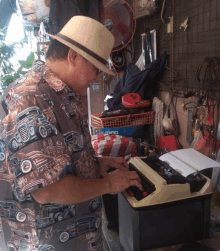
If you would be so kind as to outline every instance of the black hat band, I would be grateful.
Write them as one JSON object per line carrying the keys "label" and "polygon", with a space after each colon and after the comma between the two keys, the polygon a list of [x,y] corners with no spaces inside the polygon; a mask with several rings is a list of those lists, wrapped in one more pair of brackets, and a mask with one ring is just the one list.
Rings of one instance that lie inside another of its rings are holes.
{"label": "black hat band", "polygon": [[55,36],[57,36],[62,39],[68,42],[82,50],[97,60],[101,63],[105,65],[107,64],[107,61],[105,60],[95,53],[82,45],[66,36],[60,33],[59,33]]}

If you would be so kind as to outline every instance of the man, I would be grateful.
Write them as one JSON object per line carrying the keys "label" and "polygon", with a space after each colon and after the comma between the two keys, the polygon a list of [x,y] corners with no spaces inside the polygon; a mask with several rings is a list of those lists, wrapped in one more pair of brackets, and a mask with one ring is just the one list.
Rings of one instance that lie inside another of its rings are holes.
{"label": "man", "polygon": [[[90,18],[81,16],[74,16],[57,35],[49,35],[54,39],[48,49],[45,63],[37,60],[33,65],[32,70],[9,86],[2,97],[0,111],[0,138],[0,172],[0,212],[5,240],[8,250],[69,250],[103,250],[101,231],[101,203],[100,196],[104,194],[116,194],[131,186],[136,186],[143,190],[137,172],[128,171],[128,166],[123,159],[97,159],[92,148],[88,128],[83,118],[80,95],[85,93],[91,82],[98,81],[98,74],[100,70],[112,74],[105,64],[114,44],[113,35],[100,23]],[[106,173],[111,166],[118,169],[110,174]]]}

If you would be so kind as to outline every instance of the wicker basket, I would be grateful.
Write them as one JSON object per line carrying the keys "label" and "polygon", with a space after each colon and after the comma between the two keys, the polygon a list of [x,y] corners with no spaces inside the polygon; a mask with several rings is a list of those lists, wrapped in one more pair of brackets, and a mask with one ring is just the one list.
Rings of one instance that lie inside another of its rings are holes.
{"label": "wicker basket", "polygon": [[122,127],[134,126],[148,124],[152,124],[153,122],[153,111],[148,112],[135,114],[131,114],[127,115],[110,117],[100,118],[101,114],[100,113],[94,114],[91,115],[92,119],[92,126],[95,127],[107,127],[111,128]]}

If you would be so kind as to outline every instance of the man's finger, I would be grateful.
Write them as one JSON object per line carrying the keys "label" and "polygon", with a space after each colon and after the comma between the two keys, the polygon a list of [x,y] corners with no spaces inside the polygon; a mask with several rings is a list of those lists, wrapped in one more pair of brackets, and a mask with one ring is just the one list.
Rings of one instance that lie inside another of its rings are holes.
{"label": "man's finger", "polygon": [[139,176],[136,171],[129,171],[128,174],[129,179],[132,180],[136,179],[137,180],[140,182],[141,182],[141,180]]}
{"label": "man's finger", "polygon": [[135,186],[138,187],[142,192],[144,190],[141,184],[141,183],[136,180],[131,180],[130,182],[130,186]]}
{"label": "man's finger", "polygon": [[[117,168],[123,170],[129,170],[129,167],[128,163],[124,160],[125,159],[120,157],[115,159],[114,160],[114,164],[117,165]],[[121,169],[120,167],[121,165]]]}
{"label": "man's finger", "polygon": [[129,165],[125,159],[123,158],[121,158],[118,160],[119,162],[120,163],[126,167],[130,166]]}
{"label": "man's finger", "polygon": [[124,166],[119,163],[115,163],[111,165],[111,166],[121,170],[124,171],[128,171],[128,169]]}
{"label": "man's finger", "polygon": [[128,169],[127,166],[125,166],[120,163],[116,162],[117,163],[114,163],[115,168],[120,169],[123,171],[128,171],[129,167]]}

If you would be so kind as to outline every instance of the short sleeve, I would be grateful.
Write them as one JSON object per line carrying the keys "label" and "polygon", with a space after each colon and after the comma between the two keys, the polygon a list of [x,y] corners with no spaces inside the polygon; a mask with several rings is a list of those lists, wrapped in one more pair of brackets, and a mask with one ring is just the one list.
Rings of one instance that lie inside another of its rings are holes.
{"label": "short sleeve", "polygon": [[[2,124],[1,128],[3,129],[1,133],[3,136],[0,141],[0,158],[2,153],[2,158],[6,165],[8,170],[13,196],[13,198],[20,202],[31,200],[30,193],[39,188],[44,187],[57,181],[63,176],[62,173],[65,168],[71,166],[71,160],[70,155],[66,148],[63,136],[58,127],[57,119],[55,116],[53,109],[53,103],[49,95],[42,94],[37,92],[33,95],[20,96],[16,105],[9,107],[10,108],[8,113],[1,122]],[[4,159],[3,153],[6,155]]]}

